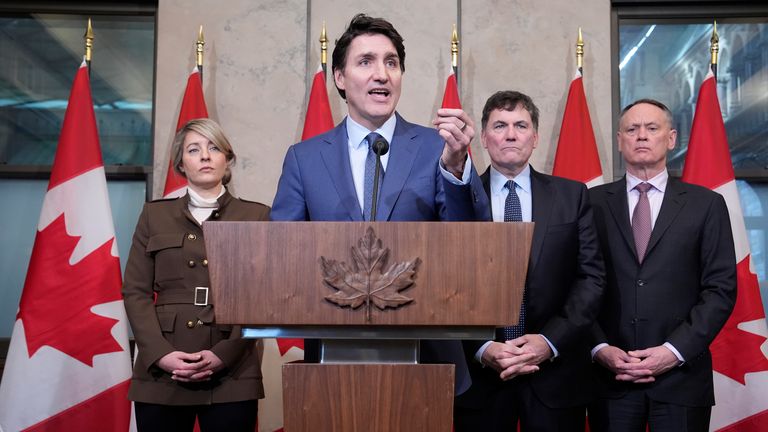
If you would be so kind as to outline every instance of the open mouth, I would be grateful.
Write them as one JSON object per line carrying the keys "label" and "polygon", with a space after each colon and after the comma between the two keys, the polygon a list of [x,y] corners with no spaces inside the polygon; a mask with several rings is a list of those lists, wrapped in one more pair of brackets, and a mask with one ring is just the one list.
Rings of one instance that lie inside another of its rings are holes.
{"label": "open mouth", "polygon": [[378,99],[385,99],[390,95],[390,91],[386,89],[373,89],[368,92],[369,95],[373,96]]}

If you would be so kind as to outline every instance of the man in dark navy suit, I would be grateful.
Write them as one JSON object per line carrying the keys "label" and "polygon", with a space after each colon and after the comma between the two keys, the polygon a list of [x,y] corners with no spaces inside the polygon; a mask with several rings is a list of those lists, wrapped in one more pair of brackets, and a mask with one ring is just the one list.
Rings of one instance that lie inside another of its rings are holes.
{"label": "man in dark navy suit", "polygon": [[465,348],[473,383],[469,391],[457,398],[455,405],[455,426],[457,431],[515,431],[519,420],[522,431],[584,431],[587,404],[591,399],[589,330],[598,311],[604,283],[604,268],[599,249],[586,187],[582,183],[539,173],[530,166],[529,159],[538,142],[539,111],[529,96],[515,91],[501,91],[490,97],[483,110],[481,139],[491,158],[491,167],[481,176],[490,201],[494,221],[531,221],[535,224],[519,325],[498,330],[495,341],[465,341]]}

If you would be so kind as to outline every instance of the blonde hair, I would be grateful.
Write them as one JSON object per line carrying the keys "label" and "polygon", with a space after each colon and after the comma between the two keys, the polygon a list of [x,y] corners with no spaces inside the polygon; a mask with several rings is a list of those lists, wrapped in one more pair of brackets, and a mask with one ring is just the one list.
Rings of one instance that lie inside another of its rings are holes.
{"label": "blonde hair", "polygon": [[226,157],[227,167],[222,183],[225,185],[229,183],[231,179],[231,167],[236,160],[236,156],[230,143],[219,124],[208,118],[192,119],[184,125],[175,135],[172,145],[172,161],[174,170],[179,174],[186,178],[186,174],[182,171],[183,145],[187,134],[191,131],[199,134],[208,140],[221,150]]}

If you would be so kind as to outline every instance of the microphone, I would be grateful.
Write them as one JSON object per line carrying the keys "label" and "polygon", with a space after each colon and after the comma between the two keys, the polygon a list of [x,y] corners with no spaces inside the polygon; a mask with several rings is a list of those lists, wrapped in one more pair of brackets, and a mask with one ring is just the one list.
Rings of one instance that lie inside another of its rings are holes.
{"label": "microphone", "polygon": [[371,148],[376,155],[376,161],[372,194],[371,217],[371,222],[376,220],[379,183],[379,178],[381,174],[381,157],[387,153],[389,149],[389,143],[382,137],[380,136],[372,143]]}

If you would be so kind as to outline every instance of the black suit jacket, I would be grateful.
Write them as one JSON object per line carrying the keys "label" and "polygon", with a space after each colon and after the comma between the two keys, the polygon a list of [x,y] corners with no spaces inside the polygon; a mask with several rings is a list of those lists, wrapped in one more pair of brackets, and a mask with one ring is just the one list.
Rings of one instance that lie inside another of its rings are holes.
{"label": "black suit jacket", "polygon": [[[532,218],[535,223],[526,283],[527,296],[526,313],[526,334],[544,334],[560,353],[554,360],[542,362],[539,372],[514,379],[530,379],[534,393],[547,405],[554,408],[572,407],[586,404],[591,398],[589,330],[598,311],[604,283],[604,267],[599,249],[586,187],[582,183],[542,174],[531,169],[532,207]],[[501,387],[508,384],[501,381],[498,373],[491,368],[483,368],[473,357],[485,341],[465,341],[465,353],[468,358],[473,384],[469,391],[457,399],[457,404],[469,407],[480,407]],[[490,198],[490,171],[486,172],[480,177]]]}
{"label": "black suit jacket", "polygon": [[655,383],[640,385],[617,382],[611,372],[597,365],[601,396],[618,397],[632,389],[644,389],[653,400],[689,406],[708,406],[714,404],[712,363],[709,346],[731,313],[736,298],[736,264],[731,227],[726,205],[722,196],[705,188],[688,184],[670,177],[643,263],[639,264],[636,254],[629,214],[625,179],[591,189],[590,194],[607,271],[607,283],[603,305],[594,332],[593,344],[605,342],[625,350],[643,349],[669,342],[684,356],[685,363],[656,378]]}

